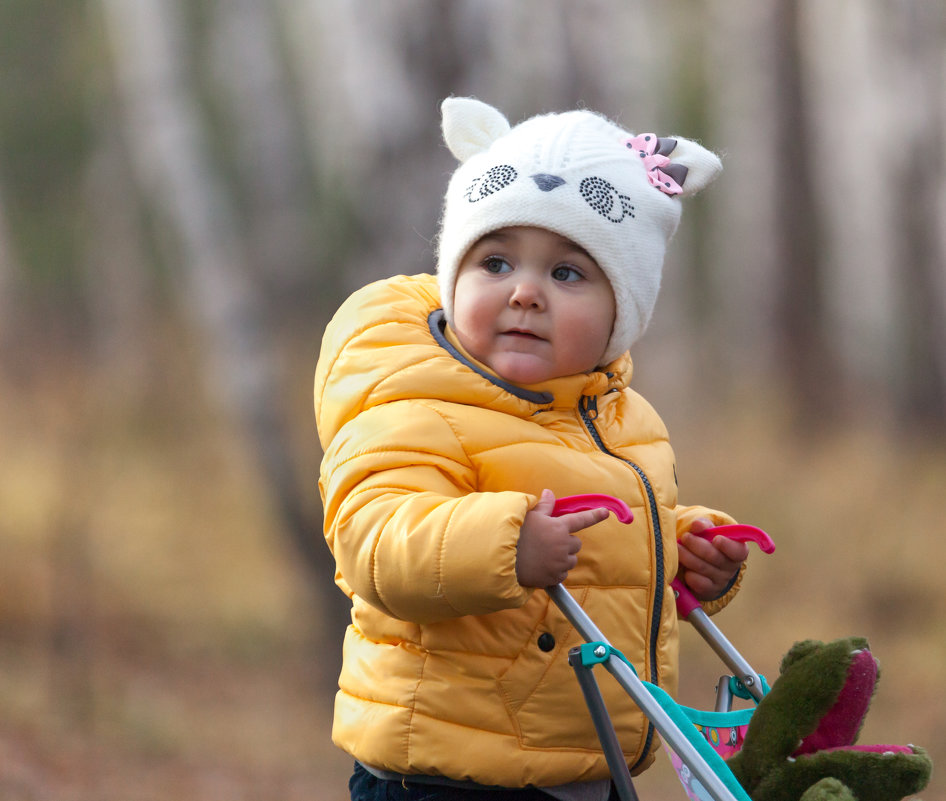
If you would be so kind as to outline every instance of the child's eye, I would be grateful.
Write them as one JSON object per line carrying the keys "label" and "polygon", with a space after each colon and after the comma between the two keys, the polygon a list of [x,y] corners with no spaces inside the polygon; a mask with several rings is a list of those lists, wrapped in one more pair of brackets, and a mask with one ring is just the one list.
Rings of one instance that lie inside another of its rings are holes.
{"label": "child's eye", "polygon": [[554,280],[564,282],[571,282],[581,280],[584,276],[576,269],[566,265],[559,265],[552,270],[552,276]]}
{"label": "child's eye", "polygon": [[483,267],[487,272],[497,274],[511,271],[512,267],[507,261],[499,257],[488,257],[483,262]]}

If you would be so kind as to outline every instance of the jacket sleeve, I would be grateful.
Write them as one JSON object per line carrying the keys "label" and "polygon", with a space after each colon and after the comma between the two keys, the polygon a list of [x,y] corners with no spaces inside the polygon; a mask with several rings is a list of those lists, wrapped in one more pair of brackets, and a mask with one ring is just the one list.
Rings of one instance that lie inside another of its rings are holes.
{"label": "jacket sleeve", "polygon": [[[689,530],[691,525],[697,518],[704,517],[710,519],[715,526],[732,524],[736,522],[733,518],[722,512],[699,506],[678,506],[676,510],[677,534],[678,539]],[[707,614],[712,615],[726,607],[739,591],[748,564],[744,562],[733,581],[721,597],[710,601],[701,601],[700,605]]]}
{"label": "jacket sleeve", "polygon": [[325,511],[325,536],[336,561],[338,583],[388,615],[420,624],[465,615],[483,614],[523,605],[532,592],[516,581],[515,564],[519,531],[526,513],[538,500],[529,494],[513,492],[475,493],[475,469],[447,420],[427,404],[415,401],[386,404],[363,412],[337,432],[323,458],[320,482]]}

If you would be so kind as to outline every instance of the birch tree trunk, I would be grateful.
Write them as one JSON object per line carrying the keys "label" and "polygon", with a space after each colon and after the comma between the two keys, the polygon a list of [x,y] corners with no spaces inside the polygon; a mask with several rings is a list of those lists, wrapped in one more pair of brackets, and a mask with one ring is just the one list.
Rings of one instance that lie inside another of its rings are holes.
{"label": "birch tree trunk", "polygon": [[775,239],[778,286],[776,293],[776,320],[782,361],[789,383],[789,389],[799,400],[803,416],[815,423],[829,407],[827,399],[835,374],[824,319],[824,287],[822,243],[812,164],[813,142],[805,84],[799,5],[795,0],[776,0],[772,34],[776,92],[773,111],[776,119]]}
{"label": "birch tree trunk", "polygon": [[941,188],[946,184],[944,125],[946,121],[946,69],[941,48],[946,29],[946,14],[941,4],[904,0],[890,16],[885,15],[885,30],[895,39],[889,61],[897,78],[893,101],[900,106],[895,123],[899,171],[895,181],[899,215],[895,225],[898,241],[897,287],[901,346],[897,349],[901,363],[893,368],[902,378],[895,383],[896,399],[905,421],[946,430],[946,237],[943,222],[946,217],[946,199]]}
{"label": "birch tree trunk", "polygon": [[169,261],[180,279],[182,296],[203,337],[209,376],[218,395],[243,425],[289,536],[312,573],[323,604],[324,620],[347,619],[347,603],[334,586],[328,550],[321,543],[317,526],[304,503],[280,399],[284,381],[265,308],[251,278],[234,210],[218,174],[214,171],[198,104],[184,70],[187,59],[180,5],[172,0],[101,0],[112,47],[128,148],[141,186],[164,226],[174,255]]}
{"label": "birch tree trunk", "polygon": [[307,219],[307,168],[304,143],[292,107],[287,77],[278,50],[273,6],[256,0],[215,0],[211,30],[215,81],[225,99],[230,131],[235,142],[235,160],[246,206],[248,246],[260,278],[276,290],[280,300],[292,299],[294,292],[303,283],[305,268],[310,258],[308,233],[312,226]]}
{"label": "birch tree trunk", "polygon": [[146,387],[149,379],[148,371],[150,363],[148,344],[154,307],[150,299],[155,288],[149,279],[143,232],[136,205],[127,201],[136,195],[120,145],[116,126],[107,124],[99,130],[97,138],[98,147],[90,159],[83,182],[83,202],[90,221],[91,234],[86,237],[83,250],[84,284],[90,316],[92,356],[104,375],[125,397]]}
{"label": "birch tree trunk", "polygon": [[326,175],[336,179],[349,199],[360,237],[354,256],[326,271],[322,280],[329,290],[343,295],[372,280],[396,273],[434,270],[433,243],[440,214],[445,176],[456,164],[440,140],[439,104],[448,94],[463,94],[479,51],[468,44],[482,32],[482,8],[470,1],[451,3],[408,2],[375,4],[367,15],[362,4],[348,0],[283,0],[288,38],[300,87],[312,158]]}
{"label": "birch tree trunk", "polygon": [[10,238],[10,231],[7,224],[2,187],[0,187],[0,357],[5,357],[15,325],[14,315],[17,305],[15,300],[17,267],[15,261],[13,244]]}

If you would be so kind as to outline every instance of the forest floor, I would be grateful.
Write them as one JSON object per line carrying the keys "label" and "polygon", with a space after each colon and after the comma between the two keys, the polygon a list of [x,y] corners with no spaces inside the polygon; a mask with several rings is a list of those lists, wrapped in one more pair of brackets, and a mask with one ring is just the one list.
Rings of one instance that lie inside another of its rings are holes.
{"label": "forest floor", "polygon": [[[239,438],[197,393],[178,392],[172,410],[125,402],[113,393],[72,392],[64,370],[46,384],[12,385],[0,400],[0,714],[0,801],[108,801],[190,799],[337,801],[346,797],[351,760],[330,744],[332,681],[323,668],[336,658],[338,643],[324,642],[315,595],[273,517]],[[772,676],[784,651],[796,639],[866,634],[882,664],[883,677],[861,741],[923,744],[940,764],[946,764],[946,635],[944,565],[946,539],[940,533],[946,473],[946,446],[892,435],[864,419],[825,435],[800,437],[779,413],[761,402],[708,426],[692,418],[672,425],[684,499],[705,501],[768,529],[779,546],[773,558],[754,555],[740,598],[717,621],[760,672]],[[721,666],[688,629],[682,633],[682,703],[708,707]],[[641,798],[683,798],[665,758],[638,782]],[[946,793],[935,777],[925,801],[946,801]],[[299,435],[317,443],[308,421]]]}

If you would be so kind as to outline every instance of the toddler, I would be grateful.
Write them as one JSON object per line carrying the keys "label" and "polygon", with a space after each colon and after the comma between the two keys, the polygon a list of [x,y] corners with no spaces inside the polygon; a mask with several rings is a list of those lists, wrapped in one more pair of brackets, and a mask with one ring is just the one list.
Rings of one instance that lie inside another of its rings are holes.
{"label": "toddler", "polygon": [[[737,589],[748,548],[723,538],[710,542],[689,535],[735,521],[723,513],[678,503],[674,458],[663,423],[650,405],[629,387],[633,367],[628,350],[645,329],[656,301],[665,249],[680,217],[680,200],[704,188],[722,169],[717,157],[692,141],[631,134],[589,110],[538,116],[512,127],[499,111],[472,98],[448,98],[442,105],[444,139],[460,164],[449,182],[439,236],[437,275],[400,276],[368,285],[347,299],[326,329],[316,373],[315,410],[324,455],[320,481],[327,541],[337,563],[336,581],[353,604],[335,710],[333,740],[356,759],[351,798],[607,799],[612,791],[605,759],[566,654],[581,640],[541,588],[562,582],[645,680],[676,691],[678,634],[671,580],[679,573],[711,614],[727,604]],[[651,763],[657,743],[653,728],[613,681],[601,684],[628,763],[635,774]],[[606,493],[623,499],[635,513],[628,527],[599,509],[552,517],[555,498],[582,493]]]}

